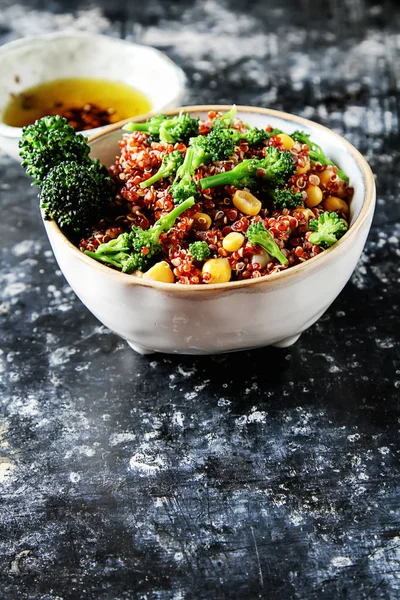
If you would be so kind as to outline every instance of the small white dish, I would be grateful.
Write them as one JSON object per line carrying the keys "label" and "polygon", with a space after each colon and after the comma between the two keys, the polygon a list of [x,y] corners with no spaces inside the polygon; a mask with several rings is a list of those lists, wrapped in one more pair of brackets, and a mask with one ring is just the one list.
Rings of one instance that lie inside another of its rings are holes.
{"label": "small white dish", "polygon": [[[152,111],[159,112],[182,103],[186,79],[183,71],[165,55],[154,48],[107,36],[83,33],[59,32],[23,38],[0,47],[0,148],[15,159],[19,160],[18,142],[21,138],[22,128],[6,125],[3,121],[3,114],[12,94],[18,94],[31,87],[47,82],[64,78],[92,78],[118,81],[132,86],[145,94],[149,100]],[[88,137],[104,129],[97,128],[82,132]]]}
{"label": "small white dish", "polygon": [[[350,229],[334,246],[309,260],[286,270],[264,277],[220,284],[184,285],[157,282],[116,271],[86,256],[67,239],[54,221],[43,221],[59,266],[71,287],[86,306],[102,323],[126,340],[133,349],[144,354],[156,351],[168,353],[195,354],[210,354],[234,351],[270,345],[286,347],[296,342],[301,333],[317,321],[335,299],[349,279],[361,254],[370,228],[375,206],[375,182],[370,167],[360,153],[344,139],[329,129],[306,119],[277,111],[254,107],[238,106],[238,114],[247,123],[260,127],[271,125],[289,133],[297,129],[305,130],[348,175],[355,191],[350,206]],[[119,150],[118,141],[123,136],[119,122],[90,140],[91,155],[108,165],[112,164]],[[183,108],[193,115],[205,118],[209,110],[229,110],[230,106],[195,106]],[[179,113],[180,108],[166,112],[170,115]]]}

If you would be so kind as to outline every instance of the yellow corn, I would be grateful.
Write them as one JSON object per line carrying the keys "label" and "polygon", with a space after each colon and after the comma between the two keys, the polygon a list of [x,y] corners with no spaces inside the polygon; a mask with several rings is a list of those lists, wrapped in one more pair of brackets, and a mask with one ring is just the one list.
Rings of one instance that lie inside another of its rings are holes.
{"label": "yellow corn", "polygon": [[284,133],[282,133],[277,136],[282,142],[283,146],[285,150],[291,150],[295,144],[294,140],[288,135]]}
{"label": "yellow corn", "polygon": [[322,191],[319,186],[311,185],[309,185],[306,189],[307,197],[305,201],[305,203],[308,208],[312,208],[320,204],[323,198],[323,194]]}
{"label": "yellow corn", "polygon": [[200,212],[196,212],[194,216],[194,221],[197,227],[197,229],[202,230],[207,230],[210,228],[212,221],[211,217],[208,214]]}
{"label": "yellow corn", "polygon": [[325,170],[318,173],[319,179],[320,177],[320,182],[323,187],[325,187],[331,182],[331,178],[334,172],[330,169],[325,169]]}
{"label": "yellow corn", "polygon": [[229,252],[234,252],[238,250],[243,244],[246,238],[241,233],[232,231],[223,239],[222,244],[224,249]]}
{"label": "yellow corn", "polygon": [[160,261],[153,266],[146,272],[143,274],[143,278],[161,282],[170,283],[174,283],[175,279],[172,271],[169,265],[166,261]]}
{"label": "yellow corn", "polygon": [[323,205],[326,210],[331,212],[335,211],[339,211],[344,213],[346,216],[349,212],[349,207],[347,203],[342,199],[334,196],[330,196],[324,201]]}
{"label": "yellow corn", "polygon": [[261,210],[262,206],[261,202],[255,196],[249,192],[245,190],[237,190],[233,197],[233,203],[235,207],[243,213],[250,216],[254,216],[258,214]]}
{"label": "yellow corn", "polygon": [[210,259],[205,262],[202,269],[203,276],[206,272],[211,275],[211,279],[206,282],[210,284],[223,283],[230,281],[231,275],[231,268],[229,262],[227,258],[218,258],[214,259]]}
{"label": "yellow corn", "polygon": [[302,213],[304,217],[308,220],[311,218],[315,218],[315,217],[314,213],[308,208],[298,207],[294,210],[297,212],[298,212]]}
{"label": "yellow corn", "polygon": [[309,161],[307,161],[304,167],[297,167],[296,172],[297,175],[300,175],[305,173],[309,171],[311,166]]}

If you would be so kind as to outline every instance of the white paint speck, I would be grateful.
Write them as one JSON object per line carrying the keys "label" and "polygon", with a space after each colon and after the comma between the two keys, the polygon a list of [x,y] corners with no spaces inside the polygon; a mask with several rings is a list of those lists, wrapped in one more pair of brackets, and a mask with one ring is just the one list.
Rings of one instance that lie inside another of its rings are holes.
{"label": "white paint speck", "polygon": [[115,433],[110,436],[109,441],[109,445],[113,446],[126,442],[134,441],[136,439],[136,435],[132,432],[125,432],[123,433]]}
{"label": "white paint speck", "polygon": [[144,453],[139,452],[132,456],[129,463],[130,469],[134,471],[138,471],[144,474],[148,474],[149,475],[154,474],[162,468],[164,464],[160,456],[152,460],[149,456],[148,458]]}
{"label": "white paint speck", "polygon": [[12,471],[15,469],[15,465],[11,462],[8,460],[3,460],[0,464],[0,484],[5,483],[7,479],[11,476]]}
{"label": "white paint speck", "polygon": [[360,434],[356,433],[347,436],[347,440],[352,443],[359,440],[360,438]]}
{"label": "white paint speck", "polygon": [[76,353],[76,349],[72,347],[65,346],[58,348],[53,352],[52,352],[49,358],[50,366],[58,366],[69,362],[69,358]]}
{"label": "white paint speck", "polygon": [[338,556],[332,558],[331,561],[332,566],[336,567],[337,568],[342,568],[353,565],[352,561],[349,557],[345,556]]}
{"label": "white paint speck", "polygon": [[178,411],[176,411],[172,416],[172,422],[179,427],[183,427],[184,425],[184,418],[185,418],[182,412]]}

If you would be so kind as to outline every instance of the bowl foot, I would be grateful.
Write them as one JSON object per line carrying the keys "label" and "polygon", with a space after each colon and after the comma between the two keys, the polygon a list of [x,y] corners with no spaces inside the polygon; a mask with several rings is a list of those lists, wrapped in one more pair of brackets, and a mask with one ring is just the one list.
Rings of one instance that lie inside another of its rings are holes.
{"label": "bowl foot", "polygon": [[278,348],[286,348],[291,346],[297,342],[300,337],[301,333],[296,335],[292,336],[279,341],[271,345]]}
{"label": "bowl foot", "polygon": [[154,351],[150,349],[144,347],[128,340],[126,340],[129,346],[136,352],[142,355],[145,355],[154,354]]}

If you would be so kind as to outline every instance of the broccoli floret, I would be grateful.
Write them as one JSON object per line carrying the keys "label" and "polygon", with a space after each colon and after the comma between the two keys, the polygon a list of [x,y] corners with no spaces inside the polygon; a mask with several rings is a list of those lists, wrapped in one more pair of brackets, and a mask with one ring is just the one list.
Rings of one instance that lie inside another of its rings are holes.
{"label": "broccoli floret", "polygon": [[73,127],[69,125],[66,119],[57,115],[43,117],[32,124],[22,129],[22,138],[19,143],[20,153],[22,160],[22,165],[33,179],[33,184],[41,184],[51,168],[61,162],[68,161],[75,161],[81,163],[90,163],[89,154],[90,150],[85,136],[76,133]]}
{"label": "broccoli floret", "polygon": [[247,228],[246,236],[252,245],[258,245],[262,247],[267,253],[274,257],[282,264],[286,264],[288,260],[281,251],[275,241],[273,237],[270,233],[265,227],[261,221],[252,224]]}
{"label": "broccoli floret", "polygon": [[137,123],[133,122],[129,123],[122,128],[127,132],[142,131],[149,134],[155,140],[167,143],[183,142],[187,140],[198,133],[198,127],[199,119],[190,117],[189,113],[182,112],[178,115],[173,117],[167,117],[162,114],[154,116],[143,123]]}
{"label": "broccoli floret", "polygon": [[199,195],[196,183],[192,177],[194,172],[193,163],[195,152],[193,147],[189,147],[186,152],[185,158],[183,163],[179,168],[177,172],[176,177],[171,187],[170,193],[173,197],[176,204],[183,202],[189,197],[194,196],[196,199]]}
{"label": "broccoli floret", "polygon": [[42,184],[41,192],[39,196],[46,220],[54,219],[61,227],[65,227],[77,232],[81,232],[98,221],[105,205],[113,199],[113,186],[107,170],[100,162],[96,160],[89,164],[79,164],[75,161],[63,162],[55,166],[49,171]]}
{"label": "broccoli floret", "polygon": [[123,272],[130,273],[136,270],[145,270],[147,263],[147,258],[144,254],[138,253],[132,254],[132,237],[131,233],[122,233],[116,238],[109,241],[109,242],[100,244],[97,248],[95,252],[85,251],[85,254],[94,258],[100,262],[103,262],[111,265],[119,269]]}
{"label": "broccoli floret", "polygon": [[299,192],[295,193],[292,189],[279,189],[271,190],[270,193],[276,208],[281,209],[287,208],[288,209],[293,209],[299,206],[303,206],[303,195]]}
{"label": "broccoli floret", "polygon": [[173,176],[176,172],[183,162],[182,154],[178,149],[169,154],[164,155],[161,165],[157,173],[145,181],[143,181],[140,185],[141,188],[146,188],[152,185],[158,181],[165,178]]}
{"label": "broccoli floret", "polygon": [[284,186],[292,175],[293,175],[296,169],[292,155],[289,151],[284,151],[280,152],[276,147],[269,147],[267,156],[262,161],[261,169],[266,171],[262,176],[263,180],[268,181],[270,185],[277,187]]}
{"label": "broccoli floret", "polygon": [[309,229],[313,232],[309,238],[309,241],[313,244],[319,245],[323,248],[328,248],[337,242],[347,231],[347,227],[343,220],[339,218],[338,214],[334,212],[324,212],[316,219],[311,219],[309,222]]}
{"label": "broccoli floret", "polygon": [[152,116],[143,123],[130,122],[123,127],[123,130],[130,132],[137,131],[141,131],[148,134],[152,138],[158,141],[159,137],[160,128],[162,124],[168,117],[161,113],[160,114]]}
{"label": "broccoli floret", "polygon": [[130,233],[124,233],[109,242],[100,245],[95,252],[85,251],[85,254],[101,262],[112,265],[126,273],[131,273],[136,270],[146,270],[149,261],[156,255],[161,252],[162,247],[159,241],[161,233],[170,230],[173,226],[177,218],[194,204],[194,198],[189,198],[184,202],[176,207],[169,213],[161,217],[153,226],[146,230],[137,226],[133,227]]}
{"label": "broccoli floret", "polygon": [[276,187],[285,185],[290,177],[295,172],[295,167],[291,153],[286,151],[279,152],[277,148],[270,146],[267,151],[267,155],[262,159],[247,159],[241,162],[232,170],[205,178],[200,180],[200,186],[202,190],[223,185],[229,185],[242,188],[245,187],[252,188],[256,187],[259,182],[268,182],[271,186]]}
{"label": "broccoli floret", "polygon": [[236,129],[232,128],[234,124],[234,120],[237,112],[237,108],[234,104],[230,111],[215,119],[214,118],[213,127],[210,133],[218,131],[225,130],[230,131],[236,144],[242,139],[248,142],[250,146],[260,145],[269,140],[272,135],[277,135],[283,131],[274,128],[271,132],[266,132],[265,129],[260,129],[256,127],[250,127],[246,125],[247,129],[243,132],[240,132]]}
{"label": "broccoli floret", "polygon": [[205,241],[197,241],[189,244],[189,251],[193,259],[197,260],[197,261],[201,262],[207,259],[211,254],[209,247]]}
{"label": "broccoli floret", "polygon": [[[318,162],[324,165],[338,166],[331,159],[327,158],[323,151],[321,147],[315,143],[311,141],[310,136],[303,131],[295,131],[291,136],[294,141],[299,143],[308,145],[310,149],[309,153],[309,157],[312,162]],[[340,169],[338,169],[337,174],[344,182],[349,182],[349,177]]]}
{"label": "broccoli floret", "polygon": [[191,138],[189,144],[194,150],[192,165],[193,172],[202,164],[229,159],[234,152],[235,146],[240,136],[235,136],[233,132],[239,133],[235,130],[227,129],[217,129],[210,132],[207,136],[201,135]]}
{"label": "broccoli floret", "polygon": [[231,109],[225,113],[220,117],[215,118],[213,122],[213,128],[218,129],[225,129],[233,127],[235,116],[236,118],[237,108],[234,104]]}
{"label": "broccoli floret", "polygon": [[244,132],[240,134],[240,138],[244,140],[251,146],[261,145],[272,136],[263,129],[258,129],[257,127],[253,127],[248,129]]}

